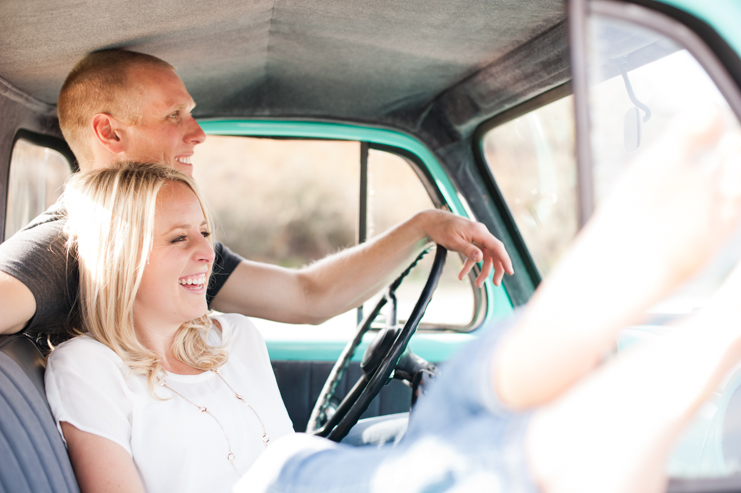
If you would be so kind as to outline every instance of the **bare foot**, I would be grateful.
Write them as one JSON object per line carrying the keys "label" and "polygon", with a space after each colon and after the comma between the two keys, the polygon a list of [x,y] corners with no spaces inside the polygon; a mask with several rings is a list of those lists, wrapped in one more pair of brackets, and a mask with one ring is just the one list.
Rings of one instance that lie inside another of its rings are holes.
{"label": "bare foot", "polygon": [[[658,287],[671,288],[697,271],[722,244],[738,222],[741,212],[741,138],[738,131],[727,132],[719,109],[710,107],[682,115],[667,131],[664,138],[633,162],[585,232],[585,236],[598,234],[623,246],[617,249],[610,249],[610,254],[631,253],[634,257],[629,259],[636,267],[643,266],[646,270],[638,273],[641,278],[652,275]],[[666,288],[651,294],[658,298],[666,294]],[[629,251],[621,250],[628,245]]]}
{"label": "bare foot", "polygon": [[532,472],[537,477],[543,491],[549,493],[573,493],[598,491],[609,493],[664,492],[666,463],[677,437],[727,374],[741,361],[741,276],[740,264],[701,313],[685,321],[660,337],[623,353],[583,378],[550,405],[539,410],[530,425],[526,446]]}
{"label": "bare foot", "polygon": [[685,115],[667,132],[664,138],[635,161],[556,268],[537,291],[517,328],[501,346],[493,367],[498,395],[512,408],[524,408],[545,403],[557,396],[593,368],[612,345],[616,331],[634,321],[649,307],[698,270],[727,238],[741,216],[741,139],[737,133],[723,132],[724,124],[719,111],[704,111]]}

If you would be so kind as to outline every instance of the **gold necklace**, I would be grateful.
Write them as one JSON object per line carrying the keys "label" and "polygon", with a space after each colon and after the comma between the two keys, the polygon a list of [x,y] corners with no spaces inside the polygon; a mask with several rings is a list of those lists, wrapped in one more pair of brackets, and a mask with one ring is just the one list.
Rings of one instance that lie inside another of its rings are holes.
{"label": "gold necklace", "polygon": [[[198,409],[202,413],[208,414],[215,420],[224,435],[228,445],[228,451],[227,458],[237,474],[241,476],[234,463],[236,457],[232,450],[229,438],[222,424],[206,407],[196,404],[180,393],[167,385],[165,377],[158,376],[157,379],[159,385],[168,389]],[[254,414],[258,420],[263,430],[262,441],[265,447],[267,447],[270,439],[265,426],[257,411],[240,395],[231,387],[216,369],[209,370],[214,372],[229,389],[234,393],[236,398],[246,405]]]}

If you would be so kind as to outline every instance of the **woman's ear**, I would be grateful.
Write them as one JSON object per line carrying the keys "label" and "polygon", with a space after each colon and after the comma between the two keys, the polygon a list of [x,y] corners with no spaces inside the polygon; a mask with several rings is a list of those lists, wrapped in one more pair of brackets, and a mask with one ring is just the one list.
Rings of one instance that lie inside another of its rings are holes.
{"label": "woman's ear", "polygon": [[103,113],[95,115],[92,119],[92,129],[98,143],[112,153],[117,154],[124,151],[124,146],[120,135],[119,122],[112,116],[108,114]]}

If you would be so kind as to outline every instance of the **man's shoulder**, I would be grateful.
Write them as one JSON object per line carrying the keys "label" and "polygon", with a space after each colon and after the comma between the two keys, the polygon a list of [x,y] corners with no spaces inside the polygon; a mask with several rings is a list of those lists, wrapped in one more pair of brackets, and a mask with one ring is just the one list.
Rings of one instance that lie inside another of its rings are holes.
{"label": "man's shoulder", "polygon": [[54,242],[66,241],[64,234],[64,226],[66,222],[66,211],[58,202],[35,218],[27,225],[0,245],[0,257],[10,254],[17,255],[19,251],[29,253],[35,250],[34,246],[36,245],[46,251]]}
{"label": "man's shoulder", "polygon": [[71,327],[78,326],[76,305],[78,286],[77,258],[68,251],[64,231],[65,217],[63,209],[54,206],[35,219],[25,228],[0,245],[0,270],[22,282],[33,294],[36,304],[36,310],[25,330],[35,335],[44,335],[52,333],[67,333]]}
{"label": "man's shoulder", "polygon": [[45,211],[32,220],[23,228],[19,232],[25,232],[33,230],[38,227],[44,225],[54,225],[54,227],[58,228],[62,226],[66,220],[66,210],[64,207],[62,198]]}
{"label": "man's shoulder", "polygon": [[234,271],[243,259],[220,242],[214,242],[215,257],[212,272],[207,291],[207,301],[210,305],[213,299],[218,293],[224,285],[229,277]]}
{"label": "man's shoulder", "polygon": [[34,270],[34,263],[43,259],[44,269],[48,268],[50,264],[60,264],[64,267],[68,264],[67,260],[66,236],[64,232],[65,217],[58,212],[49,210],[36,218],[28,225],[0,245],[0,270],[19,278],[18,273],[27,270]]}

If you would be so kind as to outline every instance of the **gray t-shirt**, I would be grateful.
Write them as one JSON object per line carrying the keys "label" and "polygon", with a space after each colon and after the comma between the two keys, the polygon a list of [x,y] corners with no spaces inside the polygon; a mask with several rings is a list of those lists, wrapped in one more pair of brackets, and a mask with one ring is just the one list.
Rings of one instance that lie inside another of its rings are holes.
{"label": "gray t-shirt", "polygon": [[[29,288],[34,296],[36,304],[36,311],[24,330],[41,344],[48,334],[55,345],[70,337],[74,328],[80,328],[78,303],[79,279],[77,262],[73,255],[68,255],[66,247],[66,235],[62,232],[66,219],[66,213],[60,200],[19,232],[0,245],[0,270],[16,278]],[[218,241],[215,245],[215,258],[213,270],[207,289],[207,300],[209,305],[239,263],[243,259],[232,252]]]}

